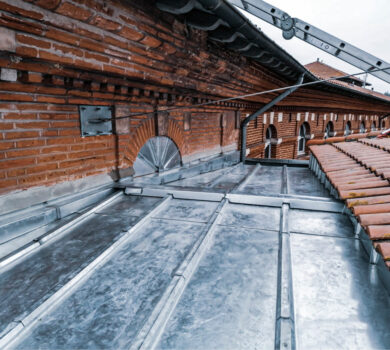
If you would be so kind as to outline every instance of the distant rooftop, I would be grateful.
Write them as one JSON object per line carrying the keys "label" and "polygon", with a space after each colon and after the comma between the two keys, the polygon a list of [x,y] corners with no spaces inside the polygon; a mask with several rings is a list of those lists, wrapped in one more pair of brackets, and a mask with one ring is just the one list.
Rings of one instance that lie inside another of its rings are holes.
{"label": "distant rooftop", "polygon": [[[318,60],[316,61],[305,65],[305,68],[313,74],[320,79],[328,79],[334,77],[343,77],[349,74],[342,71],[332,67]],[[336,80],[331,80],[330,83],[346,87],[352,90],[356,91],[361,92],[368,95],[378,97],[382,99],[385,99],[390,101],[390,97],[378,92],[368,89],[364,88],[364,81],[356,77],[349,77]],[[366,83],[366,86],[372,85],[370,83]]]}
{"label": "distant rooftop", "polygon": [[[327,79],[333,77],[343,77],[349,74],[347,73],[332,67],[326,64],[321,61],[317,60],[317,61],[305,65],[306,68],[319,78],[323,79]],[[351,77],[339,79],[342,81],[355,85],[362,87],[364,86],[364,82],[365,81],[353,76]],[[366,82],[366,86],[370,86],[370,83]]]}

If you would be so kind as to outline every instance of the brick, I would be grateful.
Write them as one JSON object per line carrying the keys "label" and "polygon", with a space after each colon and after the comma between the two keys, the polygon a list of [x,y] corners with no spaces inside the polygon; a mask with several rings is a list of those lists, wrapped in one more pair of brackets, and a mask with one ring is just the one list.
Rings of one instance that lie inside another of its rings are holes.
{"label": "brick", "polygon": [[13,13],[19,16],[30,18],[38,20],[42,20],[44,16],[40,13],[35,11],[30,10],[26,10],[22,8],[4,3],[0,2],[0,10],[3,10],[7,12]]}
{"label": "brick", "polygon": [[0,142],[0,151],[2,151],[14,148],[15,147],[15,143],[13,142],[2,142],[4,141]]}
{"label": "brick", "polygon": [[87,159],[85,158],[91,157],[91,153],[88,151],[84,151],[80,152],[68,153],[68,159],[72,160],[73,159]]}
{"label": "brick", "polygon": [[23,185],[29,185],[42,183],[47,179],[46,174],[42,174],[40,175],[31,175],[24,177],[19,177],[18,180],[18,184]]}
{"label": "brick", "polygon": [[147,36],[140,41],[140,42],[146,46],[148,47],[155,48],[159,47],[162,43],[161,41],[155,38],[150,36]]}
{"label": "brick", "polygon": [[16,141],[16,147],[19,148],[36,147],[44,146],[45,144],[45,140],[37,139],[34,139],[30,140]]}
{"label": "brick", "polygon": [[40,129],[49,127],[49,123],[47,122],[37,122],[21,123],[17,123],[19,122],[15,123],[15,127],[19,129]]}
{"label": "brick", "polygon": [[118,33],[118,35],[125,37],[125,38],[133,41],[137,41],[141,40],[144,36],[144,34],[138,31],[127,26],[124,26]]}
{"label": "brick", "polygon": [[98,54],[91,52],[85,52],[84,58],[85,57],[87,59],[91,59],[96,60],[100,62],[107,63],[110,61],[109,57]]}
{"label": "brick", "polygon": [[50,49],[52,45],[50,42],[43,40],[35,38],[36,37],[21,34],[17,34],[16,37],[17,42],[20,43],[29,45],[34,47],[46,49]]}
{"label": "brick", "polygon": [[0,161],[0,169],[6,169],[10,170],[10,169],[18,167],[22,167],[30,165],[35,164],[35,158],[18,158],[20,159],[16,159],[10,160],[8,159]]}
{"label": "brick", "polygon": [[51,28],[46,31],[45,37],[61,42],[75,46],[78,46],[80,38],[78,36],[62,31],[61,31],[57,29]]}
{"label": "brick", "polygon": [[26,173],[26,169],[24,168],[19,168],[15,169],[9,170],[6,172],[8,178],[12,177],[15,177],[25,175]]}
{"label": "brick", "polygon": [[78,168],[82,167],[85,163],[83,162],[86,160],[70,160],[68,161],[64,161],[60,163],[60,168],[69,168],[71,167]]}
{"label": "brick", "polygon": [[18,46],[16,49],[16,53],[21,56],[34,57],[38,57],[38,50],[34,48],[22,46]]}
{"label": "brick", "polygon": [[26,168],[26,172],[29,176],[29,174],[33,174],[45,172],[45,173],[58,168],[58,167],[57,163],[52,163],[50,164],[39,165],[35,166]]}
{"label": "brick", "polygon": [[0,102],[1,100],[6,101],[19,101],[30,102],[34,100],[33,96],[27,94],[9,93],[0,93]]}
{"label": "brick", "polygon": [[50,127],[55,128],[79,128],[79,122],[78,120],[66,121],[59,121],[55,120],[50,122]]}
{"label": "brick", "polygon": [[22,149],[20,150],[16,150],[8,151],[6,152],[7,158],[13,158],[30,156],[39,154],[39,149]]}
{"label": "brick", "polygon": [[76,145],[73,145],[70,147],[71,151],[77,151],[84,150],[85,146],[84,148],[84,145],[80,144]]}
{"label": "brick", "polygon": [[50,96],[38,96],[36,99],[37,102],[53,103],[58,104],[64,104],[66,102],[65,99],[65,98],[54,97]]}
{"label": "brick", "polygon": [[39,136],[39,132],[37,131],[25,131],[21,132],[7,132],[5,135],[5,139],[15,139],[32,138],[37,137]]}
{"label": "brick", "polygon": [[82,38],[80,41],[79,46],[83,48],[87,49],[93,52],[94,51],[98,51],[102,53],[106,52],[105,51],[101,44],[100,42],[100,44],[96,41],[88,39]]}
{"label": "brick", "polygon": [[102,42],[104,41],[104,36],[99,33],[95,31],[90,31],[86,29],[80,27],[76,27],[75,29],[74,27],[74,33],[78,34],[79,36],[86,37],[90,39],[91,39]]}
{"label": "brick", "polygon": [[68,158],[66,154],[50,154],[48,155],[43,155],[37,158],[37,162],[38,164],[55,162],[62,161]]}
{"label": "brick", "polygon": [[91,17],[92,16],[92,12],[79,6],[77,6],[71,3],[64,1],[63,1],[60,6],[56,9],[56,12],[65,16],[76,19],[81,21],[85,21]]}
{"label": "brick", "polygon": [[58,130],[58,135],[61,136],[76,136],[80,135],[80,130],[78,129],[62,129]]}
{"label": "brick", "polygon": [[101,28],[105,30],[112,31],[116,31],[120,29],[121,28],[121,24],[108,19],[100,15],[95,15],[89,22],[90,24]]}
{"label": "brick", "polygon": [[74,65],[77,67],[82,69],[82,68],[90,70],[95,70],[102,71],[102,65],[100,62],[96,62],[86,61],[83,59],[74,59]]}
{"label": "brick", "polygon": [[49,139],[47,141],[47,145],[56,145],[65,144],[67,145],[72,144],[74,143],[74,139],[71,137],[57,137],[59,138]]}
{"label": "brick", "polygon": [[[17,185],[17,180],[15,179],[6,179],[4,180],[0,180],[0,188],[4,188],[7,189],[7,192],[15,186]],[[5,192],[3,191],[2,191],[3,193]]]}
{"label": "brick", "polygon": [[6,123],[0,122],[0,133],[1,131],[10,130],[14,128],[14,124],[12,123]]}
{"label": "brick", "polygon": [[71,46],[66,46],[59,44],[54,43],[53,46],[54,49],[63,53],[63,54],[72,55],[78,57],[82,57],[84,56],[84,52],[82,50],[70,47]]}
{"label": "brick", "polygon": [[36,5],[49,10],[53,10],[60,4],[61,0],[38,0],[35,2],[35,6]]}
{"label": "brick", "polygon": [[41,136],[44,137],[54,137],[58,136],[58,130],[44,130],[43,132],[42,130]]}
{"label": "brick", "polygon": [[41,83],[43,79],[42,75],[41,73],[25,71],[26,72],[23,72],[21,77],[21,81],[28,83]]}
{"label": "brick", "polygon": [[47,60],[58,63],[72,64],[74,61],[74,59],[70,57],[65,57],[61,55],[53,54],[53,53],[41,50],[39,50],[39,57],[45,60]]}
{"label": "brick", "polygon": [[12,15],[10,16],[2,12],[2,16],[0,18],[0,25],[8,28],[12,30],[16,30],[20,31],[37,35],[41,35],[43,32],[43,25],[39,23],[29,21],[28,27],[27,25],[26,27],[26,22],[24,18],[18,18]]}
{"label": "brick", "polygon": [[105,36],[104,38],[105,44],[106,42],[109,46],[110,45],[124,49],[127,49],[128,47],[128,40],[117,40],[117,39],[110,36]]}
{"label": "brick", "polygon": [[41,148],[41,154],[54,153],[58,152],[63,153],[68,151],[68,146],[64,145],[60,146],[56,146]]}
{"label": "brick", "polygon": [[94,143],[86,144],[84,148],[87,150],[99,149],[103,149],[107,147],[107,144],[102,142],[97,142],[99,143]]}

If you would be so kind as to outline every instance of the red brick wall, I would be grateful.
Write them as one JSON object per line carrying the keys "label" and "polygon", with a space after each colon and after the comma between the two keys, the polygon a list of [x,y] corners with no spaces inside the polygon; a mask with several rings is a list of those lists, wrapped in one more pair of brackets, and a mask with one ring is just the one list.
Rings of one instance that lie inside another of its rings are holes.
{"label": "red brick wall", "polygon": [[[316,138],[323,138],[324,136],[326,127],[328,122],[332,122],[337,136],[343,136],[346,124],[349,120],[354,134],[359,133],[360,123],[364,120],[367,131],[371,131],[371,125],[374,120],[379,131],[379,116],[383,115],[383,111],[377,114],[351,109],[348,111],[343,111],[335,112],[335,109],[330,109],[324,113],[323,108],[319,109],[302,110],[301,112],[295,112],[283,111],[279,108],[270,110],[266,114],[266,124],[264,124],[264,115],[257,117],[257,129],[256,122],[252,121],[249,125],[248,129],[247,146],[250,150],[249,157],[260,158],[264,157],[264,150],[265,134],[266,130],[270,124],[270,113],[274,113],[273,124],[277,130],[277,138],[282,139],[280,144],[276,146],[276,158],[284,158],[289,159],[298,157],[297,148],[299,130],[302,123],[307,122],[310,127],[310,134]],[[278,114],[283,112],[283,121],[278,123]],[[390,125],[389,122],[386,118],[385,123],[387,129]],[[311,119],[314,113],[314,120]],[[299,121],[297,115],[300,114]]]}
{"label": "red brick wall", "polygon": [[[157,135],[155,115],[145,115],[116,122],[117,135],[81,138],[78,105],[113,105],[117,116],[136,113],[152,112],[161,107],[189,106],[222,96],[229,96],[280,85],[280,80],[254,66],[247,66],[243,58],[215,48],[208,48],[205,33],[187,29],[183,24],[160,12],[154,6],[135,2],[125,7],[116,1],[75,0],[41,1],[1,0],[0,5],[0,22],[2,38],[0,42],[0,70],[13,73],[0,83],[0,192],[80,178],[94,174],[112,172],[114,177],[132,174],[125,170],[131,166],[139,150],[148,138]],[[174,140],[184,158],[199,157],[208,152],[219,153],[223,147],[237,148],[238,133],[231,121],[231,113],[246,106],[243,102],[222,104],[205,109],[190,109],[170,113],[162,117],[166,126],[165,134]],[[184,131],[184,113],[190,113],[191,127]],[[221,116],[228,113],[223,122]],[[255,76],[262,76],[260,82]]]}
{"label": "red brick wall", "polygon": [[[202,102],[290,85],[257,63],[208,42],[206,33],[191,29],[172,16],[158,11],[152,1],[86,0],[0,0],[0,137],[0,193],[79,178],[101,173],[110,173],[114,177],[131,175],[131,167],[139,150],[148,138],[159,134],[171,137],[177,145],[185,161],[238,147],[239,135],[236,120],[239,111],[242,118],[267,102],[277,94],[262,95],[243,101],[221,103],[205,108],[189,107]],[[327,108],[331,111],[347,110],[356,114],[370,110],[378,114],[387,110],[387,106],[336,93],[305,89],[298,91],[282,102],[275,112],[284,111],[283,123],[274,122],[283,143],[278,146],[276,156],[294,158],[296,122],[285,121],[290,110],[306,111],[310,108]],[[115,121],[116,135],[81,138],[78,111],[79,105],[114,106],[114,116],[121,116],[136,113],[145,115]],[[263,137],[266,126],[260,117],[257,130],[250,127],[247,144],[261,156]],[[188,108],[157,116],[153,112],[158,109],[179,106]]]}

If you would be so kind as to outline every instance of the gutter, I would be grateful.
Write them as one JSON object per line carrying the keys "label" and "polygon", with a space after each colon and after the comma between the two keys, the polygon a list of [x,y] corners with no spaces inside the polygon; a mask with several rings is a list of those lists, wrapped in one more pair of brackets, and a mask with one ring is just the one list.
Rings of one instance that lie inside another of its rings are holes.
{"label": "gutter", "polygon": [[246,157],[246,148],[247,130],[247,126],[249,123],[251,121],[267,111],[271,108],[277,103],[281,101],[296,90],[297,90],[302,83],[305,75],[305,73],[303,73],[298,80],[295,85],[281,94],[264,106],[249,116],[244,119],[241,124],[241,130],[242,134],[241,141],[242,139],[241,146],[241,160],[244,164]]}
{"label": "gutter", "polygon": [[[287,64],[298,73],[305,73],[308,78],[312,80],[316,80],[316,77],[302,65],[292,56],[264,34],[260,29],[256,27],[239,11],[232,5],[223,0],[196,0],[202,5],[206,11],[212,12],[228,24],[237,32],[241,34],[250,42],[255,43],[258,47],[271,53]],[[267,68],[272,70],[272,66]]]}

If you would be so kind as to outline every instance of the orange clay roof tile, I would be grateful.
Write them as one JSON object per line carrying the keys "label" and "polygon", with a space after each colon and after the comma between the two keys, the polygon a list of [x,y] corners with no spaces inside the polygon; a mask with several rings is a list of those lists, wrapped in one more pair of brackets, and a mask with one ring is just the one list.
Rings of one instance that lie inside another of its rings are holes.
{"label": "orange clay roof tile", "polygon": [[374,240],[390,239],[390,225],[371,225],[367,227],[367,232],[371,239]]}
{"label": "orange clay roof tile", "polygon": [[390,242],[383,242],[378,244],[378,249],[379,253],[383,256],[384,260],[390,260]]}
{"label": "orange clay roof tile", "polygon": [[384,139],[377,139],[373,140],[364,138],[358,141],[346,142],[340,142],[341,138],[335,138],[335,144],[311,144],[310,149],[330,182],[338,192],[340,198],[346,200],[346,204],[352,211],[373,242],[374,247],[383,256],[386,266],[390,269],[390,184],[384,175],[390,179],[390,140]]}
{"label": "orange clay roof tile", "polygon": [[[316,76],[321,79],[327,79],[335,77],[342,77],[348,74],[343,72],[318,61],[316,61],[309,64],[305,65],[306,70],[307,69]],[[350,84],[350,83],[338,80],[330,80],[329,82],[333,84],[345,87],[351,90],[360,92],[369,95],[381,98],[382,99],[390,101],[390,97],[378,92],[371,90],[355,85]],[[352,77],[348,78],[357,82],[361,82],[360,78]]]}
{"label": "orange clay roof tile", "polygon": [[380,204],[364,205],[357,206],[353,208],[353,213],[356,215],[366,214],[383,213],[390,213],[390,203],[384,203]]}
{"label": "orange clay roof tile", "polygon": [[368,205],[377,204],[390,203],[390,195],[383,195],[383,196],[363,197],[362,197],[358,199],[347,199],[346,204],[347,202],[347,207],[351,208],[354,207],[361,205]]}
{"label": "orange clay roof tile", "polygon": [[358,216],[359,221],[363,227],[366,227],[370,225],[377,225],[390,224],[390,213],[378,213],[374,214],[363,214]]}

